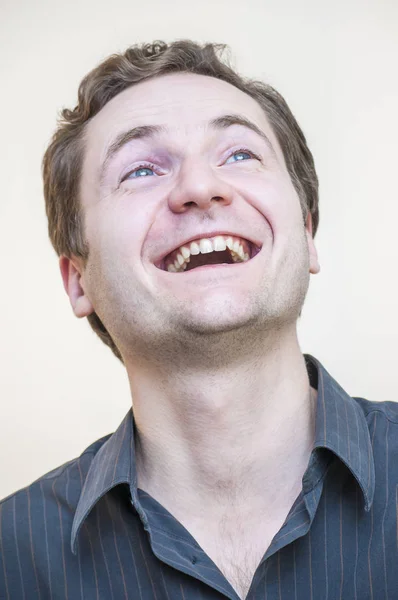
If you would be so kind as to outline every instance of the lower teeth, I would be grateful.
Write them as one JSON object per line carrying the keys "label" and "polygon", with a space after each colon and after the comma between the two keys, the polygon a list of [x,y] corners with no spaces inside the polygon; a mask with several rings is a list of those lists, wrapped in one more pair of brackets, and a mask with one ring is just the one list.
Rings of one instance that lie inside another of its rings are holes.
{"label": "lower teeth", "polygon": [[[245,262],[250,259],[250,255],[246,254],[244,259],[242,260],[243,259],[239,255],[234,252],[231,252],[232,258],[233,263],[219,263],[217,264],[224,265]],[[174,264],[170,264],[167,268],[166,270],[170,272],[176,273],[178,272],[179,273],[184,272],[187,268],[187,262],[184,262],[182,266],[181,264],[177,269]],[[207,265],[201,265],[204,266],[209,266]],[[194,269],[189,269],[192,270]]]}

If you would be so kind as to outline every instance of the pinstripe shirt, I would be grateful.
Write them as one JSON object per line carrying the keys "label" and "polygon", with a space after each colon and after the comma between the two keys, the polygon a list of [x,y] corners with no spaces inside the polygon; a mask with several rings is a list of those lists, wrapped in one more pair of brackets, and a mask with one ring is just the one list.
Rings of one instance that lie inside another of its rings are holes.
{"label": "pinstripe shirt", "polygon": [[[152,497],[137,487],[134,448],[135,421],[131,409],[116,431],[93,443],[81,455],[6,498],[0,503],[0,600],[113,600],[171,600],[238,599],[237,594],[218,568],[179,521]],[[258,566],[247,596],[247,600],[338,600],[392,600],[398,598],[397,515],[398,505],[398,402],[374,402],[349,396],[314,357],[304,354],[311,384],[317,391],[316,433],[313,451],[302,481],[302,489],[280,530],[275,536]]]}

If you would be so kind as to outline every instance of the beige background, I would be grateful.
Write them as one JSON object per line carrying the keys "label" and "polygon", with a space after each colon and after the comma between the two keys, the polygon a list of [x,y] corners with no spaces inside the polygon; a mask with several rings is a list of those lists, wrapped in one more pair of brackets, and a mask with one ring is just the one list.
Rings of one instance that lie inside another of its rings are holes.
{"label": "beige background", "polygon": [[398,164],[398,2],[394,0],[299,0],[227,0],[175,1],[98,0],[61,2],[57,0],[2,0],[0,20],[1,132],[0,155],[1,183],[0,222],[1,290],[0,399],[0,498],[5,496],[80,453],[94,440],[115,430],[132,403],[124,369],[91,330],[87,322],[74,317],[62,285],[58,262],[47,236],[40,167],[41,159],[61,107],[75,105],[78,84],[83,76],[107,55],[137,42],[181,38],[229,43],[236,67],[246,74],[267,80],[284,95],[303,128],[315,157],[320,183],[320,228],[316,239],[322,272],[313,278],[299,328],[302,351],[314,354],[349,393],[375,400],[398,400],[398,297],[397,244],[398,210],[397,178]]}

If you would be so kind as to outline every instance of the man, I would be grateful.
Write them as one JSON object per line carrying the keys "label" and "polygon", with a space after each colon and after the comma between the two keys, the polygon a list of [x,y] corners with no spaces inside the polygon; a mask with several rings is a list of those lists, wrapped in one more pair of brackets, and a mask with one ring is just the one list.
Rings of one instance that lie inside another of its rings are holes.
{"label": "man", "polygon": [[320,271],[314,239],[318,224],[318,185],[313,160],[302,132],[282,97],[268,85],[242,78],[219,56],[220,46],[185,41],[130,47],[124,54],[112,56],[86,76],[79,89],[79,103],[73,111],[66,110],[43,160],[44,187],[50,238],[58,255],[64,286],[76,317],[87,317],[92,327],[127,368],[133,405],[116,432],[93,443],[78,457],[2,501],[0,519],[0,598],[135,599],[338,599],[397,598],[397,470],[396,463],[398,404],[350,397],[313,356],[301,354],[296,329],[311,275]]}

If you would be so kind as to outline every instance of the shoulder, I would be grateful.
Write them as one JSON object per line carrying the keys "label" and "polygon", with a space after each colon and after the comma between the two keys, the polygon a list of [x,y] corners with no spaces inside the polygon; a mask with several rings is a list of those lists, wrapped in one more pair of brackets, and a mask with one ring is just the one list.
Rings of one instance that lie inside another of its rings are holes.
{"label": "shoulder", "polygon": [[23,552],[24,548],[30,547],[33,537],[39,539],[44,533],[37,527],[38,523],[45,523],[49,530],[53,526],[59,528],[61,523],[67,524],[72,518],[88,471],[95,455],[111,434],[110,434],[94,442],[83,451],[81,455],[46,473],[28,485],[7,496],[0,501],[0,546],[5,554],[9,557],[14,554]]}
{"label": "shoulder", "polygon": [[361,409],[368,423],[371,423],[376,420],[379,419],[383,421],[388,421],[393,425],[398,424],[398,402],[392,401],[373,401],[363,398],[357,397],[353,397],[353,399]]}
{"label": "shoulder", "polygon": [[[379,469],[384,469],[389,457],[394,458],[398,456],[398,402],[390,401],[372,401],[367,399],[354,397],[353,399],[357,404],[364,415],[369,434],[370,441],[372,448],[376,471]],[[398,484],[398,462],[395,468],[396,461],[390,461],[390,470],[392,469],[396,475]]]}
{"label": "shoulder", "polygon": [[107,441],[112,434],[109,434],[92,443],[77,457],[61,465],[42,475],[31,483],[0,500],[0,510],[4,510],[11,505],[20,503],[22,498],[28,495],[36,495],[39,489],[45,490],[54,489],[55,493],[67,484],[72,478],[74,483],[78,483],[82,484],[92,461],[95,455],[103,444]]}

